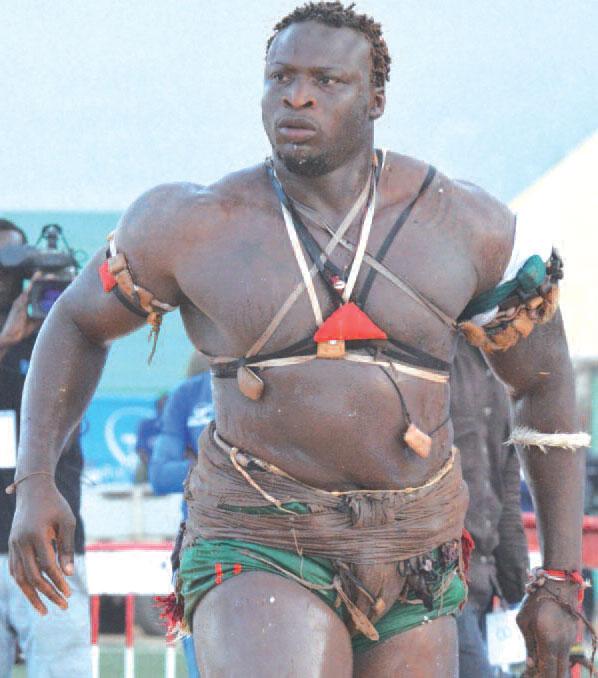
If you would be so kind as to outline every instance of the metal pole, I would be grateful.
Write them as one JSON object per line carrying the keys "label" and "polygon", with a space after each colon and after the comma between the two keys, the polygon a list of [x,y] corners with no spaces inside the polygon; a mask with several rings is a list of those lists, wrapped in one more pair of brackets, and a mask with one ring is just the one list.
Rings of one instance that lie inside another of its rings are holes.
{"label": "metal pole", "polygon": [[128,594],[125,598],[125,646],[124,669],[124,678],[134,678],[135,674],[134,657],[134,631],[135,609],[135,598],[133,594]]}
{"label": "metal pole", "polygon": [[93,595],[90,597],[91,631],[91,647],[92,669],[92,678],[99,678],[99,647],[98,642],[100,614],[100,595]]}
{"label": "metal pole", "polygon": [[166,639],[165,664],[165,668],[164,672],[165,678],[176,678],[176,647],[174,635],[169,635]]}

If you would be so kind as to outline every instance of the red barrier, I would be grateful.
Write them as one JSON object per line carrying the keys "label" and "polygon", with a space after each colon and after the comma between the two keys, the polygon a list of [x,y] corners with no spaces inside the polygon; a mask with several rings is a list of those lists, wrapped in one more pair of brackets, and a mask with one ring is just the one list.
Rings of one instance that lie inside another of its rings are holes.
{"label": "red barrier", "polygon": [[[583,533],[582,560],[584,567],[591,568],[598,568],[598,516],[593,516],[585,515],[583,522]],[[530,551],[540,551],[536,527],[536,518],[535,513],[523,512],[523,521],[529,548]]]}
{"label": "red barrier", "polygon": [[[107,585],[105,580],[101,586],[107,586],[101,589],[99,584],[94,585],[90,580],[90,589],[92,593],[90,597],[92,656],[92,678],[100,678],[100,656],[98,639],[100,616],[100,595],[124,595],[125,603],[125,646],[123,674],[125,678],[135,678],[135,635],[134,631],[135,617],[135,591],[141,595],[147,595],[146,591],[135,586],[139,584],[138,579],[130,580],[131,588],[124,591],[112,588],[111,578]],[[117,558],[119,553],[126,552],[148,552],[154,552],[169,553],[173,546],[172,542],[103,542],[87,544],[86,551],[94,554],[108,553],[110,559]],[[164,676],[168,678],[176,678],[176,649],[172,638],[166,638]],[[92,568],[88,568],[88,572],[91,580]],[[156,592],[164,594],[164,590]]]}

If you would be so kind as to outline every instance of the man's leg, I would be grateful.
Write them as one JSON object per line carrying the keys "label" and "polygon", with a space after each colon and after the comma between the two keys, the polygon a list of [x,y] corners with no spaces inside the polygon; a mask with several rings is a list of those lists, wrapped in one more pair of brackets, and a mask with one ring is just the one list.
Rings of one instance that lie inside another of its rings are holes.
{"label": "man's leg", "polygon": [[9,586],[11,580],[8,565],[8,557],[4,554],[0,554],[0,676],[3,678],[10,678],[16,655],[16,647],[17,641],[15,633],[10,623],[9,604]]}
{"label": "man's leg", "polygon": [[80,678],[90,678],[91,672],[89,601],[86,584],[84,556],[75,556],[75,574],[68,579],[72,592],[67,610],[64,611],[47,601],[48,614],[42,617],[37,614],[16,584],[12,581],[11,600],[11,614],[26,661],[28,678],[62,678],[73,676]]}
{"label": "man's leg", "polygon": [[314,594],[294,582],[277,575],[263,572],[250,572],[230,579],[210,591],[197,606],[193,618],[193,633],[200,672],[203,678],[323,678],[352,678],[352,653],[349,635],[344,624],[336,614]]}
{"label": "man's leg", "polygon": [[453,616],[447,615],[395,636],[366,651],[355,654],[355,678],[387,678],[391,676],[407,676],[411,678],[455,678],[458,674],[458,657],[456,624]]}
{"label": "man's leg", "polygon": [[480,627],[477,609],[467,604],[457,620],[459,649],[459,678],[491,678],[493,671],[487,659],[486,648]]}

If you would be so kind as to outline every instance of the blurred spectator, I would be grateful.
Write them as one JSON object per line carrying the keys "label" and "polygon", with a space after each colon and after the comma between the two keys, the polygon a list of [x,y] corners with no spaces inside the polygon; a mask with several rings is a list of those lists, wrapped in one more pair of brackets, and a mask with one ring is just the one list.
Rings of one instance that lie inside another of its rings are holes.
{"label": "blurred spectator", "polygon": [[167,394],[163,394],[154,402],[155,412],[154,416],[140,421],[137,431],[136,446],[136,451],[139,458],[135,476],[135,483],[141,483],[147,482],[149,461],[151,457],[155,441],[160,431],[161,421],[161,415],[168,396]]}
{"label": "blurred spectator", "polygon": [[485,640],[485,614],[491,610],[493,596],[497,595],[508,604],[517,603],[523,598],[529,565],[526,540],[522,523],[520,499],[520,466],[514,446],[503,445],[509,437],[511,416],[509,399],[505,386],[495,378],[481,352],[459,337],[456,355],[451,374],[451,413],[455,435],[455,445],[460,449],[464,476],[469,488],[470,502],[465,523],[475,542],[469,569],[469,598],[462,614],[458,618],[460,678],[485,678],[495,675],[487,659]]}
{"label": "blurred spectator", "polygon": [[[182,491],[184,482],[190,467],[197,460],[199,437],[202,431],[213,418],[213,410],[210,372],[206,371],[207,363],[198,359],[192,360],[189,370],[200,369],[204,370],[186,380],[173,391],[167,400],[162,414],[160,432],[156,439],[149,463],[149,480],[156,495]],[[192,637],[186,637],[183,643],[189,678],[199,678]],[[186,508],[183,504],[183,513],[186,514]]]}
{"label": "blurred spectator", "polygon": [[191,464],[197,459],[199,435],[213,417],[213,411],[210,372],[205,371],[187,380],[178,386],[168,398],[162,412],[160,432],[155,441],[149,464],[149,479],[155,494],[159,495],[182,491],[183,483]]}
{"label": "blurred spectator", "polygon": [[[84,557],[84,535],[80,512],[82,458],[78,429],[70,438],[56,467],[55,480],[58,489],[70,506],[76,518],[74,575],[68,578],[71,594],[67,610],[61,610],[41,595],[49,613],[39,616],[9,573],[8,552],[8,538],[15,510],[15,494],[7,495],[5,491],[14,479],[20,408],[24,384],[32,351],[41,322],[32,320],[28,316],[28,293],[23,291],[23,280],[20,271],[0,268],[0,418],[2,422],[2,443],[0,447],[0,678],[11,678],[18,643],[25,660],[28,678],[48,678],[74,676],[85,678],[91,675],[91,662],[88,595],[86,585]],[[0,247],[17,246],[27,242],[24,233],[11,222],[0,218]],[[27,480],[16,492],[27,491]]]}

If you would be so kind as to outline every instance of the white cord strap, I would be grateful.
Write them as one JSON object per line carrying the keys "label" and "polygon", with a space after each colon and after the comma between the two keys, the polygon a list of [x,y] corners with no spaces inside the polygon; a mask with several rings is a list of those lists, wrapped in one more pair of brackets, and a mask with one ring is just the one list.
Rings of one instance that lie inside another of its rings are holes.
{"label": "white cord strap", "polygon": [[591,437],[587,432],[569,433],[544,433],[525,427],[515,427],[512,432],[511,437],[504,444],[513,444],[528,447],[534,446],[539,448],[542,452],[546,453],[548,448],[561,448],[576,451],[577,449],[589,447],[591,442]]}

